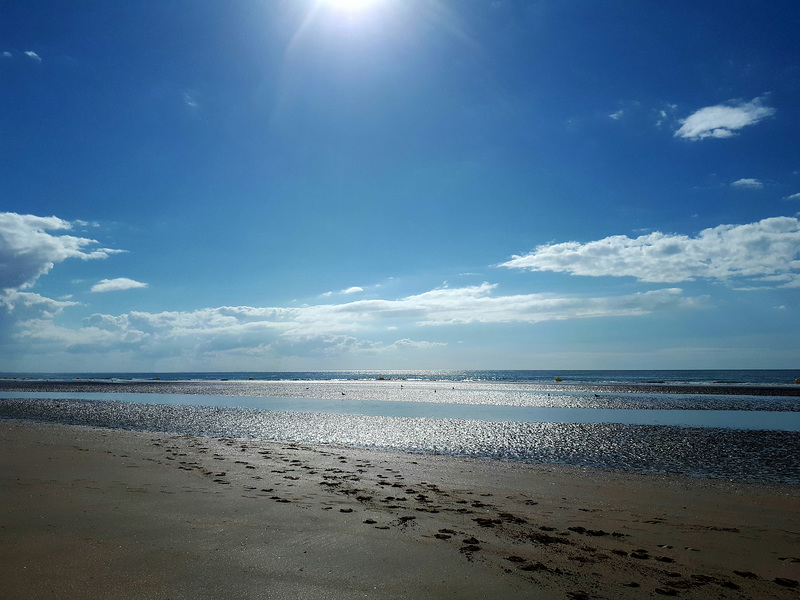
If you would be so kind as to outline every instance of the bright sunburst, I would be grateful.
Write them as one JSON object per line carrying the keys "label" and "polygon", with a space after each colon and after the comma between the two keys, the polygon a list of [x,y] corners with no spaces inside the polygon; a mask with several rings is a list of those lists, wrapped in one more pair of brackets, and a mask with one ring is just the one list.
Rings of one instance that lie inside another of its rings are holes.
{"label": "bright sunburst", "polygon": [[360,11],[368,8],[378,3],[380,0],[325,0],[325,3],[339,10],[348,11]]}

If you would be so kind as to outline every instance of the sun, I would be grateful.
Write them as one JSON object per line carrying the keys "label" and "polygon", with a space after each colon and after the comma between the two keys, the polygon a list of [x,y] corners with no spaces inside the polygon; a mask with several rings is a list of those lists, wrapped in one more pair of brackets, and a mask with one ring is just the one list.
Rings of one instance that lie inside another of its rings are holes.
{"label": "sun", "polygon": [[352,12],[356,12],[368,9],[370,7],[378,3],[381,0],[325,0],[325,3],[338,10]]}

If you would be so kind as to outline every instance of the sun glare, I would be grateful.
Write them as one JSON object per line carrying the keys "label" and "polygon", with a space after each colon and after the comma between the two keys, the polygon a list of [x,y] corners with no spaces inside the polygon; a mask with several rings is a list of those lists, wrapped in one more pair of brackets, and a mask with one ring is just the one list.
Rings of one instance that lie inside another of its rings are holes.
{"label": "sun glare", "polygon": [[380,0],[326,0],[326,3],[338,10],[349,11],[359,11],[364,10],[377,3]]}

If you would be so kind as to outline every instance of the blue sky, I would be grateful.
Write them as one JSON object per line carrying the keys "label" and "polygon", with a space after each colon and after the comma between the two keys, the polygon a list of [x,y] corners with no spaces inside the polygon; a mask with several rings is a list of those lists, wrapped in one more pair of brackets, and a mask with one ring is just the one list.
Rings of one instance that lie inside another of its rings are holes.
{"label": "blue sky", "polygon": [[380,0],[128,1],[81,3],[28,0],[2,3],[0,14],[0,351],[4,371],[128,371],[464,368],[793,368],[800,365],[800,60],[800,7],[794,2],[636,2]]}

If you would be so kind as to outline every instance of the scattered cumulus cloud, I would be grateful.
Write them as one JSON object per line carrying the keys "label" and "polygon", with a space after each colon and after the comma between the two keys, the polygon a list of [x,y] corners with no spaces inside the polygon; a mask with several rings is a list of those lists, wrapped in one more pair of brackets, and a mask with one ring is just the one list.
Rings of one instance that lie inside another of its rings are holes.
{"label": "scattered cumulus cloud", "polygon": [[51,270],[54,265],[70,258],[78,258],[84,260],[101,259],[124,251],[105,248],[92,248],[99,243],[92,239],[51,232],[62,232],[72,229],[72,223],[56,217],[43,217],[6,212],[0,214],[0,290],[23,289],[32,286],[37,279]]}
{"label": "scattered cumulus cloud", "polygon": [[692,140],[699,140],[709,138],[725,138],[734,136],[739,129],[756,123],[775,114],[775,109],[764,105],[761,98],[756,98],[749,102],[733,101],[723,104],[701,108],[682,121],[681,127],[675,132],[674,136]]}
{"label": "scattered cumulus cloud", "polygon": [[116,278],[114,279],[104,279],[93,286],[90,291],[93,292],[104,292],[128,290],[129,289],[144,288],[148,287],[148,284],[140,282],[127,278]]}
{"label": "scattered cumulus cloud", "polygon": [[608,117],[614,120],[618,120],[624,115],[624,111],[625,110],[621,109],[617,111],[608,115]]}
{"label": "scattered cumulus cloud", "polygon": [[[25,290],[66,258],[102,259],[117,251],[98,247],[96,240],[68,235],[74,223],[55,217],[0,213],[0,343],[29,352],[60,352],[75,353],[122,352],[131,357],[152,360],[161,357],[182,357],[212,359],[225,356],[277,357],[284,356],[338,356],[344,353],[426,352],[442,346],[442,342],[416,339],[399,333],[419,328],[436,328],[467,324],[526,323],[573,319],[638,316],[665,310],[680,310],[702,306],[703,299],[685,297],[680,289],[673,288],[612,297],[561,296],[553,294],[500,294],[497,285],[486,282],[479,285],[451,288],[446,286],[395,299],[357,299],[335,303],[286,307],[223,306],[192,311],[130,312],[117,315],[94,313],[79,326],[67,327],[56,323],[56,316],[79,303],[64,298],[56,300]],[[104,279],[92,287],[91,292],[106,292],[148,287],[145,283],[126,278]],[[344,296],[360,293],[364,288],[352,286],[338,292]],[[391,332],[399,332],[395,341],[376,341],[370,338],[383,338]]]}
{"label": "scattered cumulus cloud", "polygon": [[796,193],[786,197],[785,199],[790,200],[800,200],[800,193]]}
{"label": "scattered cumulus cloud", "polygon": [[775,217],[744,225],[722,225],[701,231],[696,237],[656,232],[634,238],[618,235],[587,243],[569,242],[541,245],[528,254],[515,256],[499,266],[524,270],[561,272],[586,276],[634,277],[645,282],[677,282],[701,279],[720,280],[743,279],[780,287],[797,287],[800,283],[800,221],[792,217]]}
{"label": "scattered cumulus cloud", "polygon": [[757,179],[749,178],[743,178],[735,181],[731,184],[734,187],[744,189],[759,189],[763,188],[763,183]]}
{"label": "scattered cumulus cloud", "polygon": [[13,290],[6,290],[0,297],[0,306],[9,313],[13,312],[16,320],[51,319],[62,312],[66,308],[79,304],[73,301],[51,299],[32,292],[24,292]]}
{"label": "scattered cumulus cloud", "polygon": [[11,58],[12,56],[11,52],[5,51],[2,53],[2,57],[5,58]]}
{"label": "scattered cumulus cloud", "polygon": [[[13,348],[24,348],[26,353],[60,352],[89,354],[118,352],[132,359],[214,360],[227,357],[277,358],[390,352],[399,353],[434,351],[443,343],[412,337],[408,333],[469,325],[477,327],[494,324],[524,324],[581,319],[636,317],[661,312],[699,309],[708,305],[706,297],[688,297],[677,287],[611,296],[563,295],[548,293],[504,294],[495,283],[453,287],[444,286],[395,299],[349,297],[364,290],[357,285],[340,290],[342,301],[326,304],[274,307],[226,306],[189,311],[132,311],[121,314],[92,314],[77,326],[62,326],[56,317],[78,303],[66,298],[54,300],[24,289],[67,258],[102,259],[117,251],[98,247],[96,240],[68,235],[75,223],[56,218],[0,212],[0,343]],[[503,266],[538,270],[556,270],[579,274],[631,275],[646,281],[672,282],[704,277],[719,279],[738,276],[758,285],[799,287],[800,221],[785,216],[746,225],[725,225],[703,231],[695,238],[653,232],[634,239],[618,236],[586,244],[575,243],[542,245],[529,255],[516,257]],[[94,293],[147,287],[145,283],[126,278],[104,279],[91,288]],[[397,331],[395,340],[385,338]]]}

